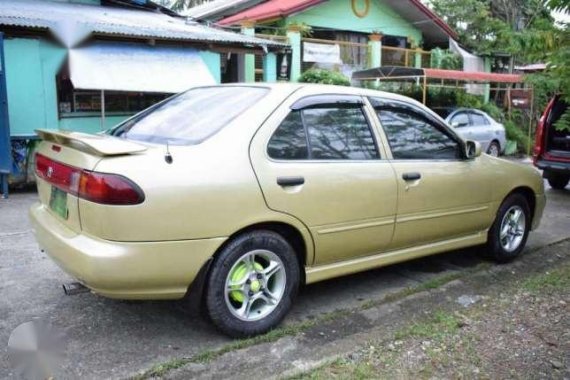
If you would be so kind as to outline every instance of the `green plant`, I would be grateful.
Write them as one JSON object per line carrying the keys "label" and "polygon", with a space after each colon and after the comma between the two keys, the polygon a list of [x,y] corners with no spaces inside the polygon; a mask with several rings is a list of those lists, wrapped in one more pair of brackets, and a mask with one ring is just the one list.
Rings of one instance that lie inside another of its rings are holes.
{"label": "green plant", "polygon": [[329,70],[321,69],[309,69],[302,74],[299,78],[299,82],[310,83],[330,84],[333,85],[350,86],[350,81],[347,77],[342,74],[338,72]]}
{"label": "green plant", "polygon": [[570,133],[570,111],[566,111],[554,124],[554,127],[558,130],[565,131],[569,131]]}

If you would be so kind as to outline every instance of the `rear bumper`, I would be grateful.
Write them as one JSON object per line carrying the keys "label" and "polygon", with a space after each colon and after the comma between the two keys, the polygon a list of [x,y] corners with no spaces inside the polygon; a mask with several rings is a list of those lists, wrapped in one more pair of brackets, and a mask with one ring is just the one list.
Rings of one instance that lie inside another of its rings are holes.
{"label": "rear bumper", "polygon": [[220,238],[156,242],[117,242],[104,240],[71,230],[50,214],[44,205],[37,203],[30,208],[30,216],[39,246],[65,271],[93,291],[106,297],[125,299],[171,299],[182,298],[201,268],[227,238]]}
{"label": "rear bumper", "polygon": [[544,175],[547,179],[550,173],[563,174],[570,175],[570,162],[561,162],[549,160],[538,159],[535,164],[539,169],[544,170]]}

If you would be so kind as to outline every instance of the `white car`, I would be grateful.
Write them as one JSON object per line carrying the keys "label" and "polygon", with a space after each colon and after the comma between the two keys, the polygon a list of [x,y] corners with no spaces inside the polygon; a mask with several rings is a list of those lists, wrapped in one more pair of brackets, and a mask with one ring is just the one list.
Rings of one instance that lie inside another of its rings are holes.
{"label": "white car", "polygon": [[466,140],[472,140],[477,141],[482,145],[482,150],[492,156],[498,156],[504,153],[506,145],[506,135],[504,126],[500,123],[496,121],[485,112],[475,109],[460,108],[456,109],[444,108],[434,108],[433,110],[441,116],[451,126],[455,129],[458,134]]}

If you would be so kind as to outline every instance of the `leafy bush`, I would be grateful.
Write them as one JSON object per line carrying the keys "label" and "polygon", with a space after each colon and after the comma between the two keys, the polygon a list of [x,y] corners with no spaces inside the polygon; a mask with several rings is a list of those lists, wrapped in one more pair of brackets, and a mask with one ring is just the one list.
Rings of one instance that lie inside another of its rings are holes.
{"label": "leafy bush", "polygon": [[321,69],[309,69],[302,74],[299,78],[299,82],[310,83],[330,84],[333,85],[350,86],[350,81],[347,77],[342,74],[338,72],[329,70]]}
{"label": "leafy bush", "polygon": [[517,126],[518,123],[513,119],[511,120],[507,120],[503,123],[505,128],[507,139],[517,142],[517,146],[519,151],[523,153],[526,153],[529,146],[532,147],[532,142],[527,135],[522,129]]}

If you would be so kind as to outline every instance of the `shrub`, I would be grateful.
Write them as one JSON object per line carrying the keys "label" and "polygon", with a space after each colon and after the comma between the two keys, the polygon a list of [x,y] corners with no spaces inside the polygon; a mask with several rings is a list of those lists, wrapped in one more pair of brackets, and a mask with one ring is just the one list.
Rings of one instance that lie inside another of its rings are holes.
{"label": "shrub", "polygon": [[310,83],[330,84],[333,85],[350,86],[350,81],[347,77],[342,74],[338,72],[324,69],[309,69],[302,74],[299,78],[299,82]]}

